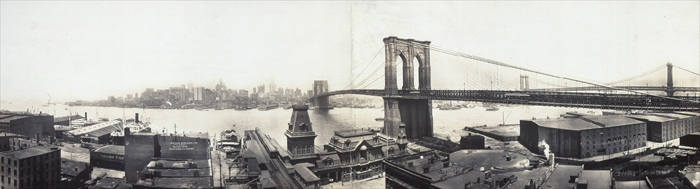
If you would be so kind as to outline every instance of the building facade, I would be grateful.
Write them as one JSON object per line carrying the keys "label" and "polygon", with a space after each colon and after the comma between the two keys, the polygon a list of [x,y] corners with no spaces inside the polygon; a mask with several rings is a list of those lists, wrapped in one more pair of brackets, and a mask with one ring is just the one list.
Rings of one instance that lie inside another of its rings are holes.
{"label": "building facade", "polygon": [[665,142],[676,139],[689,134],[700,131],[700,122],[698,122],[698,116],[690,113],[648,113],[650,114],[636,115],[628,115],[628,117],[645,122],[647,126],[647,140],[655,142]]}
{"label": "building facade", "polygon": [[207,133],[198,133],[161,135],[152,133],[130,133],[125,135],[124,159],[125,175],[127,182],[134,183],[138,180],[137,172],[142,170],[153,158],[162,158],[181,159],[198,160],[209,159],[210,142]]}
{"label": "building facade", "polygon": [[[359,129],[339,131],[335,132],[329,143],[320,148],[316,148],[314,141],[316,135],[313,130],[308,115],[308,106],[294,105],[292,116],[285,133],[287,140],[287,150],[279,150],[279,155],[282,159],[295,167],[296,177],[298,184],[303,187],[315,188],[320,184],[332,182],[362,179],[383,173],[382,159],[386,158],[406,154],[407,141],[405,135],[401,135],[398,139],[379,134],[379,129]],[[307,168],[312,172],[306,171]]]}
{"label": "building facade", "polygon": [[139,173],[139,179],[134,185],[133,189],[177,189],[200,188],[202,189],[213,188],[213,175],[209,160],[186,160],[160,159],[156,158],[149,162]]}
{"label": "building facade", "polygon": [[116,170],[124,170],[124,150],[125,152],[124,146],[112,145],[107,145],[90,151],[90,165],[95,166],[93,167],[98,167]]}
{"label": "building facade", "polygon": [[645,123],[640,121],[617,115],[609,116],[584,116],[538,120],[520,120],[520,133],[519,142],[531,151],[538,153],[543,153],[542,146],[546,144],[549,148],[557,157],[586,158],[594,156],[611,154],[643,147],[646,145],[647,132]]}
{"label": "building facade", "polygon": [[314,171],[324,182],[347,181],[367,178],[381,174],[384,170],[381,162],[386,158],[405,154],[407,143],[404,135],[400,139],[395,139],[378,133],[378,130],[364,129],[355,129],[353,130],[336,131],[328,144],[324,145],[324,152],[319,153],[319,158],[316,163],[316,168]]}
{"label": "building facade", "polygon": [[0,112],[0,131],[19,134],[29,137],[35,138],[36,137],[53,137],[55,133],[53,125],[54,123],[54,117],[50,115],[40,113],[36,114],[13,112]]}
{"label": "building facade", "polygon": [[61,159],[60,154],[61,150],[57,147],[47,146],[37,146],[19,150],[0,152],[0,187],[5,189],[40,188],[54,188],[58,185],[61,178]]}

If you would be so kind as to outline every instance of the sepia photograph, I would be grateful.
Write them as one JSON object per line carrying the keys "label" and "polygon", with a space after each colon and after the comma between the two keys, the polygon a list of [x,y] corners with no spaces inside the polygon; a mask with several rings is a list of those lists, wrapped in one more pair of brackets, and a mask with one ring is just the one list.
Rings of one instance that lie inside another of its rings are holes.
{"label": "sepia photograph", "polygon": [[341,1],[123,0],[101,1],[79,0],[0,0],[0,189],[691,189],[700,187],[700,1],[564,1]]}

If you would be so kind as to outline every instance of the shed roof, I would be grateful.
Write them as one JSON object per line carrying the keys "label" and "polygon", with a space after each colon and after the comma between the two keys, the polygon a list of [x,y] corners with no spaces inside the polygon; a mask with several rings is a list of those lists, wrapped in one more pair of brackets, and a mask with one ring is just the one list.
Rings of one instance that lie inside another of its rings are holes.
{"label": "shed roof", "polygon": [[315,182],[320,181],[320,178],[317,176],[310,170],[305,166],[300,164],[295,164],[297,165],[294,165],[295,172],[300,175],[300,176],[304,181],[308,183],[311,182]]}
{"label": "shed roof", "polygon": [[615,115],[607,115],[605,116],[584,116],[572,118],[538,119],[540,120],[521,120],[532,122],[540,126],[545,127],[558,129],[573,130],[583,130],[603,128],[622,126],[636,124],[643,124],[643,122],[623,116]]}

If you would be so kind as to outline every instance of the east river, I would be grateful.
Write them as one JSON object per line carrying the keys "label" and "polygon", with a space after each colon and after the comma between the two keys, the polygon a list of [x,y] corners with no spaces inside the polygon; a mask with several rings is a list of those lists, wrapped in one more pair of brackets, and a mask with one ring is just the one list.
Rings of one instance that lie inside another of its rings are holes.
{"label": "east river", "polygon": [[[211,137],[225,129],[235,128],[240,134],[244,130],[259,128],[265,133],[276,139],[282,146],[286,146],[286,140],[284,134],[291,116],[292,109],[277,109],[262,111],[255,109],[243,111],[231,110],[162,109],[119,108],[115,107],[69,106],[59,104],[55,105],[32,105],[9,102],[2,102],[0,109],[15,111],[26,111],[43,112],[59,116],[64,116],[70,113],[83,115],[86,111],[90,119],[101,118],[115,119],[120,118],[132,119],[135,113],[139,113],[142,120],[150,121],[153,132],[163,132],[164,128],[168,132],[207,132]],[[434,130],[437,136],[448,137],[453,141],[458,141],[460,136],[464,134],[462,130],[465,126],[484,125],[494,126],[501,123],[511,124],[520,122],[518,120],[536,118],[541,119],[549,117],[554,118],[565,112],[574,111],[600,114],[599,110],[553,107],[529,106],[500,106],[498,111],[487,111],[482,107],[478,106],[474,108],[465,108],[457,110],[441,110],[434,107],[433,112]],[[374,120],[383,116],[383,108],[337,108],[326,111],[309,110],[313,128],[317,134],[316,145],[327,144],[334,131],[358,128],[381,127],[384,122]]]}

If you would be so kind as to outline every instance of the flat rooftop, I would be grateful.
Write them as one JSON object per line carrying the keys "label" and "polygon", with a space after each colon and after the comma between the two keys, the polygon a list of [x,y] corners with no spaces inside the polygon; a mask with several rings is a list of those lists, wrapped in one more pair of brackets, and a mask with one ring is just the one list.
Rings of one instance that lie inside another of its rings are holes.
{"label": "flat rooftop", "polygon": [[502,136],[519,136],[520,134],[519,126],[520,125],[517,124],[513,125],[496,126],[490,127],[476,127],[472,128],[472,129],[484,132]]}
{"label": "flat rooftop", "polygon": [[583,130],[605,128],[613,127],[636,124],[643,124],[644,122],[619,115],[598,115],[596,116],[584,116],[572,118],[539,119],[533,120],[522,120],[520,121],[532,122],[540,126],[549,128],[571,130],[578,131]]}
{"label": "flat rooftop", "polygon": [[651,113],[651,115],[653,115],[665,117],[679,119],[683,119],[692,117],[694,116],[681,114],[673,113]]}
{"label": "flat rooftop", "polygon": [[627,117],[639,119],[648,121],[657,122],[666,122],[670,121],[675,120],[674,118],[662,117],[662,116],[646,114],[641,114],[643,115],[626,115]]}
{"label": "flat rooftop", "polygon": [[[171,160],[162,159],[158,160],[155,160],[148,163],[146,167],[150,169],[186,169],[191,168],[190,164],[193,164],[197,169],[202,168],[206,168],[210,167],[209,162],[208,160]],[[157,163],[158,164],[162,165],[160,167],[156,167]]]}
{"label": "flat rooftop", "polygon": [[125,151],[125,146],[115,145],[107,145],[96,149],[95,152],[111,154],[124,155]]}
{"label": "flat rooftop", "polygon": [[572,188],[573,183],[569,183],[571,176],[578,176],[582,170],[583,166],[565,165],[557,165],[552,173],[549,178],[542,187],[545,188],[557,189],[562,188]]}
{"label": "flat rooftop", "polygon": [[335,135],[345,138],[355,137],[359,136],[374,135],[376,132],[372,130],[366,129],[354,129],[350,130],[334,131]]}
{"label": "flat rooftop", "polygon": [[136,185],[147,186],[161,188],[177,188],[175,189],[184,188],[211,188],[213,185],[212,181],[212,177],[188,177],[166,178],[162,178],[158,177],[155,178],[139,180]]}
{"label": "flat rooftop", "polygon": [[295,172],[300,175],[301,178],[306,182],[315,182],[320,181],[320,178],[313,173],[309,168],[301,164],[295,164],[294,167]]}
{"label": "flat rooftop", "polygon": [[8,123],[14,120],[16,120],[26,118],[31,116],[15,115],[8,115],[10,116],[5,116],[5,117],[0,119],[0,123]]}
{"label": "flat rooftop", "polygon": [[71,116],[67,116],[55,117],[54,119],[54,123],[58,122],[62,122],[72,120],[83,119],[84,117],[80,115],[69,115]]}
{"label": "flat rooftop", "polygon": [[66,159],[61,159],[61,173],[62,175],[77,176],[88,168],[89,164],[89,163],[84,162],[80,162]]}
{"label": "flat rooftop", "polygon": [[650,189],[650,188],[646,183],[646,182],[642,180],[639,180],[635,181],[615,181],[615,189]]}
{"label": "flat rooftop", "polygon": [[9,151],[4,152],[0,152],[0,154],[2,154],[9,158],[14,159],[23,159],[36,156],[50,153],[56,151],[60,151],[60,148],[51,147],[47,146],[37,146],[33,147],[21,150]]}
{"label": "flat rooftop", "polygon": [[582,178],[586,180],[588,184],[588,188],[610,188],[612,183],[612,175],[610,170],[583,170],[579,178]]}
{"label": "flat rooftop", "polygon": [[528,184],[530,178],[539,178],[547,171],[546,168],[541,168],[529,170],[529,157],[518,153],[506,152],[502,150],[460,150],[449,154],[449,166],[444,168],[444,164],[447,159],[446,154],[434,151],[411,155],[389,160],[389,161],[418,174],[428,177],[433,183],[432,185],[439,188],[461,188],[467,183],[474,183],[478,180],[485,181],[485,172],[487,171],[496,175],[500,178],[507,178],[513,176],[519,178],[512,184],[521,188]]}

